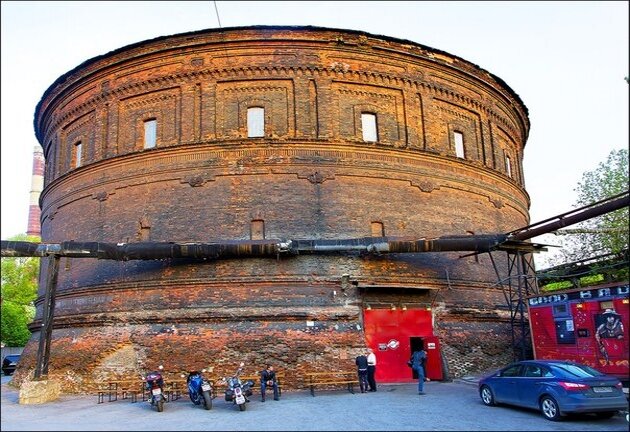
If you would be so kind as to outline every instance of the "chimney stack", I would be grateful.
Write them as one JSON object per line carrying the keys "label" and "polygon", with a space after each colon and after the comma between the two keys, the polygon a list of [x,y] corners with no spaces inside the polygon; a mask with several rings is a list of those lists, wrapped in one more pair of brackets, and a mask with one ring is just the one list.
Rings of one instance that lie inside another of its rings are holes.
{"label": "chimney stack", "polygon": [[41,237],[41,227],[40,222],[41,210],[39,204],[39,198],[43,189],[44,169],[44,157],[42,148],[37,144],[34,148],[33,159],[32,178],[29,205],[29,210],[27,235]]}

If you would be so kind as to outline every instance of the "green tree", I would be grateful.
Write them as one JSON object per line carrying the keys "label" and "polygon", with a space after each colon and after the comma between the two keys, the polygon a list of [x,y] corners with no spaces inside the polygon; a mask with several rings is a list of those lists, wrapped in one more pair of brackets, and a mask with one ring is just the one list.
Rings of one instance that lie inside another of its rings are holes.
{"label": "green tree", "polygon": [[[629,215],[628,206],[621,209],[581,222],[573,229],[564,230],[563,234],[567,235],[562,253],[564,262],[571,262],[606,254],[616,254],[628,249],[629,235]],[[577,194],[577,202],[575,207],[582,207],[628,191],[629,187],[629,158],[627,149],[611,150],[605,162],[600,162],[596,169],[585,172],[574,190]]]}
{"label": "green tree", "polygon": [[[1,307],[0,340],[7,346],[24,346],[31,336],[28,326],[35,316],[35,310],[33,303],[37,296],[38,281],[40,261],[39,257],[1,257]],[[39,242],[40,238],[21,234],[8,239],[12,241],[20,241]]]}
{"label": "green tree", "polygon": [[2,335],[2,343],[6,346],[13,346],[20,347],[25,345],[29,339],[31,334],[28,328],[28,324],[34,319],[34,311],[32,307],[15,304],[14,302],[3,301],[1,309],[2,318],[1,320],[0,331]]}

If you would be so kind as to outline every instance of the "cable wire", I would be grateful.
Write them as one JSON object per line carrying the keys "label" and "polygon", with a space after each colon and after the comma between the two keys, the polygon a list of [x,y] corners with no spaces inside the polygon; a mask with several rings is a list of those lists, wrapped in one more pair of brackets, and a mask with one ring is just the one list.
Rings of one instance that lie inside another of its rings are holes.
{"label": "cable wire", "polygon": [[217,5],[216,0],[213,0],[215,10],[218,22],[219,28],[223,28],[222,27],[220,19]]}

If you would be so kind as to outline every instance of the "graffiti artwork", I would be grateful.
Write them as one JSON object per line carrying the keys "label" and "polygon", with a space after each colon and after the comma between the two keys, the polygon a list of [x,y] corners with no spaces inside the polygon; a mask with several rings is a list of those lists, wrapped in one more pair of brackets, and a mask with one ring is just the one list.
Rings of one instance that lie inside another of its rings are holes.
{"label": "graffiti artwork", "polygon": [[[615,343],[615,340],[622,339],[624,338],[624,328],[621,319],[621,315],[617,313],[612,309],[606,309],[603,313],[595,315],[595,325],[597,329],[595,335],[600,353],[606,362],[610,362],[611,357],[616,357],[622,355],[622,353],[617,352],[625,346],[621,343]],[[607,340],[612,338],[612,341]]]}

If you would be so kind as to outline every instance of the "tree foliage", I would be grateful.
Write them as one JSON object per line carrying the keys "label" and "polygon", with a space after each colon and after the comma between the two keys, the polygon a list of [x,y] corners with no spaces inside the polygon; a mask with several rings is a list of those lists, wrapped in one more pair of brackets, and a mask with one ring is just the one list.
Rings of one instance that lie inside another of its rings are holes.
{"label": "tree foliage", "polygon": [[[0,340],[7,346],[24,346],[31,336],[28,326],[33,319],[35,314],[33,303],[37,296],[38,281],[40,261],[39,257],[1,257],[1,311]],[[21,234],[8,240],[19,241],[40,242],[38,237]]]}
{"label": "tree foliage", "polygon": [[28,329],[29,323],[33,320],[35,312],[33,307],[21,305],[3,300],[1,309],[2,319],[1,317],[0,331],[2,335],[2,343],[8,346],[20,347],[25,345],[28,341],[31,335]]}
{"label": "tree foliage", "polygon": [[[562,259],[567,263],[605,254],[616,254],[628,249],[629,233],[629,214],[628,207],[627,207],[587,220],[576,225],[576,229],[566,230],[572,234],[565,239]],[[629,158],[627,149],[611,150],[605,162],[600,162],[594,170],[585,172],[574,190],[577,194],[577,202],[575,207],[583,207],[619,194],[629,190]]]}

